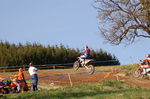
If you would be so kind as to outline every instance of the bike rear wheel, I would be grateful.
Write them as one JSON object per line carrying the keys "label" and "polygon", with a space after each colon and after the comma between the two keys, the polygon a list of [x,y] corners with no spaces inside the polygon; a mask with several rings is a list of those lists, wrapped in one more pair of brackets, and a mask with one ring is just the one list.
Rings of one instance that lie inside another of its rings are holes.
{"label": "bike rear wheel", "polygon": [[93,74],[95,70],[94,66],[90,64],[91,65],[87,65],[85,66],[86,70],[90,73],[88,74]]}
{"label": "bike rear wheel", "polygon": [[80,63],[79,65],[79,61],[75,61],[74,65],[73,63],[73,68],[75,71],[79,69]]}

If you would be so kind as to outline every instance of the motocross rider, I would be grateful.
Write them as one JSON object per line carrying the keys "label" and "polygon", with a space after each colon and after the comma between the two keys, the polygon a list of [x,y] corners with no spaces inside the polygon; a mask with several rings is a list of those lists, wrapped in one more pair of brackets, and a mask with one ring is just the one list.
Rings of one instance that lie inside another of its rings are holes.
{"label": "motocross rider", "polygon": [[147,56],[146,54],[146,59],[141,61],[145,63],[146,64],[141,64],[141,66],[143,69],[143,74],[145,74],[150,71],[150,54],[148,54]]}
{"label": "motocross rider", "polygon": [[81,51],[84,52],[84,55],[81,55],[80,58],[83,59],[88,59],[90,56],[90,50],[87,45],[83,47],[85,48]]}
{"label": "motocross rider", "polygon": [[90,50],[87,45],[83,47],[85,48],[82,50],[81,50],[84,54],[79,57],[81,63],[85,63],[85,59],[88,59],[90,56]]}

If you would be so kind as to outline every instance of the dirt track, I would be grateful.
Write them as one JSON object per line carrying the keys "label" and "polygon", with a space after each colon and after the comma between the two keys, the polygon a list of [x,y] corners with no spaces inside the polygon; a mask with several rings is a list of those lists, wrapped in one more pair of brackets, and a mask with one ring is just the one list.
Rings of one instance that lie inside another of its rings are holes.
{"label": "dirt track", "polygon": [[[110,75],[104,79],[103,78],[104,76],[108,74],[109,73],[104,71],[108,71],[111,69],[107,69],[95,70],[99,72],[97,72],[91,75],[88,74],[84,69],[80,69],[76,72],[71,69],[67,69],[63,70],[63,69],[54,70],[50,69],[52,70],[40,70],[38,71],[39,79],[39,85],[45,86],[43,85],[61,86],[65,85],[69,86],[71,85],[70,80],[71,80],[71,81],[73,85],[82,83],[91,82],[95,82],[109,80],[120,80],[125,82],[130,85],[135,86],[139,86],[145,88],[150,88],[150,80],[146,79],[141,79],[133,78],[129,77],[124,74],[118,73],[117,74],[115,73]],[[17,74],[17,72],[13,72],[11,73],[0,73],[0,77],[8,78],[12,76]],[[27,71],[25,73],[24,71],[25,78],[26,78],[29,85],[30,85],[31,81],[30,77]],[[69,74],[71,79],[70,79],[69,81]]]}

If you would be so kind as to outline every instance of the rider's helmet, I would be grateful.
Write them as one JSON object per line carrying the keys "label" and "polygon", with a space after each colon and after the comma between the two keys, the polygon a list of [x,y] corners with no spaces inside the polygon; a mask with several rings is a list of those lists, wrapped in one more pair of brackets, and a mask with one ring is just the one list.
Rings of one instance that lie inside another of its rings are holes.
{"label": "rider's helmet", "polygon": [[84,47],[85,49],[89,47],[87,46],[86,44]]}
{"label": "rider's helmet", "polygon": [[145,56],[148,58],[150,58],[150,54],[149,54]]}
{"label": "rider's helmet", "polygon": [[30,61],[29,66],[32,66],[34,64],[31,62]]}

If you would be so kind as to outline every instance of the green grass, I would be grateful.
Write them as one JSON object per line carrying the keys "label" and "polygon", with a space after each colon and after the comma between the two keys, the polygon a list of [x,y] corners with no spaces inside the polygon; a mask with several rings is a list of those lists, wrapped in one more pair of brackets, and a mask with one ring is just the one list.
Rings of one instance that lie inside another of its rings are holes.
{"label": "green grass", "polygon": [[5,99],[150,99],[150,93],[149,95],[150,89],[145,89],[138,87],[133,86],[135,87],[130,86],[123,82],[119,81],[107,81],[103,82],[99,82],[87,83],[83,84],[75,85],[72,87],[63,87],[56,89],[47,90],[43,90],[32,92],[27,92],[16,94],[11,94],[5,95],[2,97],[0,97],[0,98]]}

